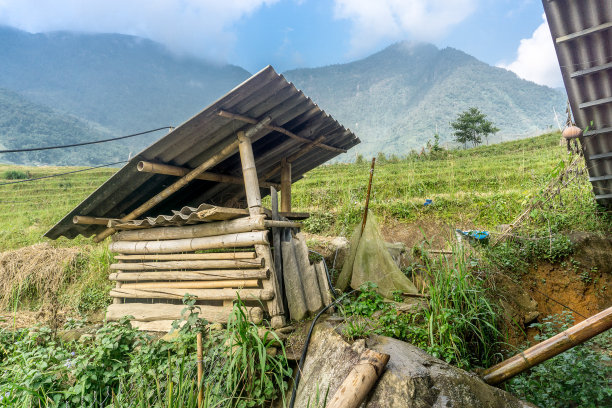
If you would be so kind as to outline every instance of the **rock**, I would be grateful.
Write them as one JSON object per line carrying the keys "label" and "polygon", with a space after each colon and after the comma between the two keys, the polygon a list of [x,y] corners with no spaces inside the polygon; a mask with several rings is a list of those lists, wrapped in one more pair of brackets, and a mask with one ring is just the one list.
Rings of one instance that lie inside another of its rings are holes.
{"label": "rock", "polygon": [[94,340],[94,335],[92,334],[87,333],[82,335],[81,336],[78,341],[81,343],[92,343]]}
{"label": "rock", "polygon": [[395,408],[458,407],[515,408],[534,407],[504,391],[486,384],[475,375],[452,366],[429,355],[420,349],[405,342],[381,336],[372,336],[364,342],[347,343],[328,321],[316,325],[310,344],[296,398],[295,408],[305,408],[309,406],[317,406],[316,396],[320,396],[320,401],[327,394],[330,399],[358,359],[360,354],[366,347],[391,356],[384,373],[362,406],[366,408]]}
{"label": "rock", "polygon": [[385,242],[385,245],[391,256],[394,261],[398,267],[401,267],[402,261],[402,256],[407,253],[407,249],[405,244],[401,242],[396,242],[392,243],[388,242]]}
{"label": "rock", "polygon": [[72,329],[70,330],[66,330],[58,331],[57,334],[58,338],[65,342],[67,342],[78,341],[83,334],[85,333],[85,329]]}

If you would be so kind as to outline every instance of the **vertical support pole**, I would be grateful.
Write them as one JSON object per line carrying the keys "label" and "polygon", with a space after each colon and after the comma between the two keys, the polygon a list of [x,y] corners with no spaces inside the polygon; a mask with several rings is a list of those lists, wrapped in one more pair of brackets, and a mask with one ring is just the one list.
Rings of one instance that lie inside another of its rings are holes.
{"label": "vertical support pole", "polygon": [[198,408],[202,408],[203,398],[203,386],[202,382],[203,372],[203,350],[202,333],[200,328],[197,334],[197,378],[198,382],[197,386],[198,392],[197,404]]}
{"label": "vertical support pole", "polygon": [[291,163],[287,161],[284,157],[281,162],[281,212],[291,212],[291,178],[292,180],[291,171]]}
{"label": "vertical support pole", "polygon": [[[123,298],[113,298],[113,304],[121,304],[125,301],[124,300]],[[116,289],[117,289],[121,288],[122,284],[121,282],[117,281],[115,285]],[[122,263],[125,261],[119,260],[118,263]],[[119,270],[118,273],[123,272]]]}
{"label": "vertical support pole", "polygon": [[[261,196],[253,152],[250,138],[246,136],[244,132],[238,132],[239,151],[241,160],[246,194],[250,216],[260,215],[262,211]],[[285,326],[285,319],[283,315],[282,297],[283,295],[279,287],[269,245],[260,245],[255,245],[255,249],[257,256],[264,259],[264,264],[270,271],[270,278],[262,280],[264,289],[273,289],[275,295],[273,299],[267,302],[268,313],[271,315],[271,327],[276,328]]]}
{"label": "vertical support pole", "polygon": [[243,131],[238,132],[239,149],[241,161],[248,207],[251,216],[257,215],[261,214],[261,196],[253,152],[250,138],[247,137]]}
{"label": "vertical support pole", "polygon": [[[285,230],[274,226],[272,229],[274,254],[274,265],[278,282],[279,288],[281,292],[284,310],[288,310],[287,300],[284,285],[283,267],[281,243],[281,233]],[[270,187],[271,195],[271,204],[272,220],[280,220],[278,204],[278,194],[276,188],[272,186]]]}

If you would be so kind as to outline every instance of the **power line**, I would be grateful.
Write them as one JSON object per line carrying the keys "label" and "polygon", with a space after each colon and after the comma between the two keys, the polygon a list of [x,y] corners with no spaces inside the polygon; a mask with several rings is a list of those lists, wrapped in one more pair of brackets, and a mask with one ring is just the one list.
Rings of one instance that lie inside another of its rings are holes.
{"label": "power line", "polygon": [[124,139],[146,134],[166,129],[173,129],[173,126],[166,126],[133,134],[113,138],[87,142],[78,143],[66,145],[51,146],[32,148],[18,149],[0,150],[0,154],[3,153],[11,153],[28,152],[45,150],[58,149],[88,145],[102,143]]}
{"label": "power line", "polygon": [[10,182],[0,183],[0,186],[14,184],[34,181],[44,179],[62,176],[76,173],[88,171],[99,168],[111,166],[129,162],[127,161],[120,161],[118,162],[110,163],[96,166],[84,169],[78,170],[62,173],[55,174],[33,178],[14,181]]}

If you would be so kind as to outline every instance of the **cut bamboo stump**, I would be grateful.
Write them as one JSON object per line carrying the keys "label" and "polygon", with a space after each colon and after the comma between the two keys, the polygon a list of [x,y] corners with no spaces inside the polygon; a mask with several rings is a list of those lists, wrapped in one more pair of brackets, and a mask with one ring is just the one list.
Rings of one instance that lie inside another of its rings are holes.
{"label": "cut bamboo stump", "polygon": [[268,231],[265,231],[260,231],[240,233],[206,237],[165,241],[120,241],[112,242],[109,246],[109,251],[125,254],[148,254],[167,253],[186,252],[209,249],[234,248],[248,247],[260,244],[270,245],[267,237]]}
{"label": "cut bamboo stump", "polygon": [[505,381],[524,371],[569,349],[584,342],[597,335],[612,328],[612,307],[601,312],[542,342],[488,369],[483,372],[483,380],[489,384],[494,385]]}
{"label": "cut bamboo stump", "polygon": [[184,261],[169,261],[147,262],[138,262],[113,264],[109,265],[111,270],[133,271],[187,269],[199,269],[203,270],[210,269],[255,269],[265,267],[263,258],[258,258],[254,259],[232,260],[206,260]]}
{"label": "cut bamboo stump", "polygon": [[346,378],[337,390],[329,402],[326,406],[328,408],[358,408],[370,391],[382,373],[391,356],[367,349],[360,355],[359,361],[351,370]]}
{"label": "cut bamboo stump", "polygon": [[265,230],[264,215],[258,215],[253,217],[245,217],[227,221],[221,221],[194,225],[190,226],[170,227],[164,227],[136,230],[127,230],[116,233],[112,240],[117,241],[140,241],[171,240],[206,237],[248,232],[256,230]]}
{"label": "cut bamboo stump", "polygon": [[268,301],[274,298],[274,291],[266,289],[187,289],[173,289],[169,288],[159,289],[125,289],[122,287],[111,290],[110,297],[145,299],[183,299],[184,295],[188,293],[195,296],[196,300],[237,300],[239,294],[241,299],[246,300],[253,300]]}
{"label": "cut bamboo stump", "polygon": [[[164,320],[171,321],[181,319],[181,314],[185,306],[181,305],[157,303],[127,303],[118,305],[110,305],[107,310],[106,317],[108,321],[116,321],[127,315],[133,316],[134,320],[143,322],[164,321]],[[209,306],[205,305],[198,305],[196,310],[200,316],[210,321],[223,323],[227,323],[228,317],[232,311],[232,307]],[[246,307],[246,312],[249,319],[254,323],[258,324],[262,322],[263,318],[263,310],[259,307]]]}
{"label": "cut bamboo stump", "polygon": [[148,281],[171,280],[180,281],[203,280],[215,280],[254,279],[267,279],[269,275],[269,269],[247,269],[243,270],[211,270],[199,271],[195,270],[185,271],[169,271],[147,272],[120,272],[109,274],[109,280],[114,281],[128,282],[133,281]]}

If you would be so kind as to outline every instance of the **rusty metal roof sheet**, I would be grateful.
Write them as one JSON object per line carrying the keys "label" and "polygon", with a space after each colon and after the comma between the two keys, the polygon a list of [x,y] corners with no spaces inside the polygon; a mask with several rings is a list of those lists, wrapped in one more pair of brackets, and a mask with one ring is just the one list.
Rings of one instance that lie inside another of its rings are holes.
{"label": "rusty metal roof sheet", "polygon": [[[134,157],[122,168],[46,233],[46,237],[56,239],[62,236],[72,239],[80,234],[87,237],[104,231],[105,225],[75,225],[72,220],[75,215],[114,218],[121,218],[178,179],[174,176],[139,172],[136,167],[140,161],[159,162],[187,168],[194,168],[234,141],[238,131],[249,129],[251,124],[221,116],[218,112],[223,111],[258,119],[269,117],[273,125],[311,141],[323,139],[328,148],[315,147],[275,130],[265,129],[262,137],[252,144],[259,178],[279,165],[282,158],[305,152],[292,162],[292,182],[302,178],[303,174],[340,154],[335,148],[347,150],[361,142],[355,135],[323,111],[311,100],[272,68],[268,66]],[[231,206],[242,196],[244,189],[242,185],[228,184],[202,180],[194,180],[187,186],[160,203],[141,217],[155,217],[160,214],[168,214],[177,208],[196,207],[203,203]],[[209,170],[214,173],[242,176],[240,157],[237,152]],[[280,183],[280,173],[268,177],[268,181]],[[266,189],[262,189],[262,196],[270,192]]]}
{"label": "rusty metal roof sheet", "polygon": [[596,200],[602,205],[612,209],[612,0],[542,0],[571,106],[577,125],[585,131],[581,141],[589,174]]}

